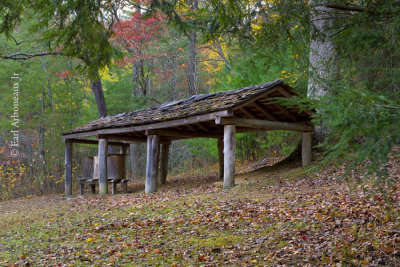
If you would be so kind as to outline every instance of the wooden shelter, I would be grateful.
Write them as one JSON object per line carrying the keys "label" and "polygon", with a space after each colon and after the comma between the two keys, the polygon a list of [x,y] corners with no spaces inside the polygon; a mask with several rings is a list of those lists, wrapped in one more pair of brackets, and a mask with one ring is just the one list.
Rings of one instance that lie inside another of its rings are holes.
{"label": "wooden shelter", "polygon": [[[145,192],[150,193],[157,191],[160,147],[161,144],[161,179],[166,179],[169,148],[171,141],[192,138],[216,138],[218,143],[220,175],[224,180],[223,186],[226,190],[234,185],[235,159],[235,134],[265,130],[288,130],[302,132],[302,156],[303,166],[308,166],[311,161],[311,132],[315,131],[310,119],[314,111],[302,111],[295,107],[285,107],[277,102],[275,98],[290,98],[298,95],[291,87],[285,84],[281,80],[265,83],[234,90],[193,96],[187,99],[171,102],[155,107],[107,117],[94,121],[63,134],[66,145],[65,156],[65,195],[72,195],[72,149],[73,143],[98,144],[99,170],[99,191],[101,195],[107,194],[107,157],[108,145],[120,146],[125,149],[128,144],[134,142],[147,142],[147,158]],[[87,139],[94,136],[97,140]]]}

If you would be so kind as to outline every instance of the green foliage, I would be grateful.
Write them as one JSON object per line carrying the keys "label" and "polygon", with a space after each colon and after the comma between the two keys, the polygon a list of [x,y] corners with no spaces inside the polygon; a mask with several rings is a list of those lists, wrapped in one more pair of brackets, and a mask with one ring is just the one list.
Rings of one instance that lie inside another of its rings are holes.
{"label": "green foliage", "polygon": [[[337,90],[336,96],[327,97],[316,103],[316,106],[319,112],[319,121],[329,128],[329,134],[327,139],[323,145],[327,148],[325,161],[341,161],[345,160],[347,164],[347,174],[361,173],[366,175],[367,178],[373,178],[375,182],[384,184],[392,181],[385,179],[389,177],[387,171],[388,156],[394,146],[400,145],[400,134],[398,128],[400,124],[400,107],[398,104],[399,94],[394,95],[390,98],[382,94],[375,94],[368,90],[360,88],[343,87]],[[359,168],[364,165],[367,168]]]}
{"label": "green foliage", "polygon": [[46,50],[46,53],[59,54],[64,56],[77,58],[81,59],[84,64],[80,66],[88,69],[89,77],[94,80],[98,80],[98,70],[110,65],[112,58],[118,54],[116,49],[111,46],[109,39],[112,35],[112,27],[115,21],[115,10],[120,6],[120,1],[86,1],[78,0],[59,2],[61,1],[43,0],[27,1],[21,0],[19,1],[7,1],[0,3],[0,33],[4,33],[9,39],[14,29],[21,21],[21,17],[33,13],[34,21],[30,24],[29,31],[35,34],[40,33],[40,38],[35,39],[39,47]]}
{"label": "green foliage", "polygon": [[0,5],[0,32],[5,33],[6,36],[9,37],[17,24],[20,23],[20,18],[22,10],[23,5],[21,4],[25,1],[17,0],[4,0]]}
{"label": "green foliage", "polygon": [[[198,10],[189,9],[186,1],[153,1],[145,4],[150,14],[161,9],[169,19],[169,25],[175,27],[164,31],[147,46],[141,49],[145,86],[139,90],[132,72],[132,60],[119,60],[121,55],[112,42],[115,13],[122,1],[99,1],[5,0],[0,3],[0,27],[2,56],[22,52],[21,56],[32,53],[58,53],[66,57],[45,57],[24,61],[0,61],[0,83],[6,86],[2,91],[0,116],[1,140],[10,139],[10,123],[9,116],[12,111],[12,94],[6,87],[11,87],[10,76],[15,72],[23,76],[20,111],[26,153],[22,159],[27,168],[28,176],[41,186],[48,180],[50,184],[62,181],[63,144],[59,134],[97,118],[95,100],[88,81],[101,77],[109,115],[132,111],[187,97],[187,38],[181,35],[190,30],[196,30],[198,39],[208,43],[197,47],[198,61],[209,60],[219,66],[219,70],[212,70],[214,65],[208,65],[208,69],[198,65],[198,93],[223,91],[280,79],[292,86],[302,95],[306,96],[309,77],[310,9],[309,1],[224,1],[214,0],[200,1]],[[367,0],[346,7],[359,9],[351,12],[343,9],[332,14],[337,17],[329,35],[335,45],[338,71],[334,80],[320,82],[327,85],[331,94],[317,99],[295,99],[281,103],[316,109],[315,123],[328,128],[329,136],[323,146],[327,150],[326,161],[348,161],[348,170],[359,170],[362,165],[371,177],[380,177],[376,181],[385,181],[387,155],[399,144],[400,68],[399,4],[396,0],[381,1]],[[237,134],[237,156],[242,161],[258,160],[272,154],[279,156],[289,154],[299,140],[296,134],[278,132]],[[217,158],[216,140],[200,139],[176,142],[172,168],[185,171],[186,164],[199,168],[215,163]],[[207,57],[214,48],[213,40],[221,40],[226,58],[222,60],[214,50],[214,57]],[[78,148],[78,158],[93,152]],[[348,1],[330,1],[331,4],[348,5]],[[7,165],[10,160],[2,154],[1,162]],[[126,9],[132,8],[131,3],[124,2]],[[124,56],[136,58],[126,50]],[[44,129],[44,148],[40,143]],[[312,1],[316,4],[324,4],[328,1]],[[76,72],[77,67],[89,72]],[[45,151],[43,160],[38,151]]]}
{"label": "green foliage", "polygon": [[247,50],[237,55],[233,62],[233,66],[232,70],[225,70],[216,77],[218,81],[214,91],[224,91],[262,83],[268,81],[273,81],[277,79],[282,79],[288,84],[294,87],[301,93],[305,93],[307,86],[307,71],[304,70],[303,63],[299,59],[298,53],[296,55],[288,43],[288,46],[282,46],[278,52],[271,49],[260,49],[254,48]]}

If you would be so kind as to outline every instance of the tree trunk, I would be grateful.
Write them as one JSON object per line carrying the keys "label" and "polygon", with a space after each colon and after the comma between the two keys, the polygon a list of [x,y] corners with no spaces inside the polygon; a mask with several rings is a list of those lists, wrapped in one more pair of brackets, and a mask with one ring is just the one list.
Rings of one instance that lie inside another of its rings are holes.
{"label": "tree trunk", "polygon": [[172,60],[172,67],[173,71],[172,73],[171,90],[171,101],[174,101],[176,98],[176,94],[177,80],[178,82],[177,75],[177,64],[175,55],[173,55],[174,58]]}
{"label": "tree trunk", "polygon": [[[310,64],[309,68],[310,72],[308,84],[308,97],[317,99],[330,93],[330,86],[337,76],[338,72],[338,69],[336,47],[331,37],[334,29],[334,25],[336,18],[336,11],[326,6],[327,1],[310,0],[310,7],[311,29],[310,53],[309,60]],[[321,126],[317,126],[314,138],[318,143],[323,141],[326,135],[326,129]]]}
{"label": "tree trunk", "polygon": [[[173,34],[171,39],[172,39],[171,43],[170,44],[172,48],[172,54],[168,61],[166,61],[166,66],[165,67],[166,69],[171,68],[172,70],[171,78],[169,81],[170,86],[171,90],[170,97],[170,101],[174,101],[176,98],[176,90],[178,79],[178,73],[177,54],[176,48],[177,44],[177,39],[178,37]],[[167,66],[168,63],[169,66]]]}
{"label": "tree trunk", "polygon": [[[39,125],[39,129],[40,149],[40,156],[42,167],[42,174],[39,183],[39,187],[42,194],[45,188],[47,182],[50,185],[49,181],[46,181],[45,177],[46,175],[45,151],[45,88],[43,88],[41,102],[41,115],[40,122],[41,120],[41,125]],[[49,90],[50,85],[49,76],[48,76],[45,58],[42,58],[42,66],[47,75],[47,86]]]}
{"label": "tree trunk", "polygon": [[310,59],[310,73],[308,87],[308,97],[317,98],[325,95],[329,93],[329,88],[330,84],[335,78],[338,71],[336,47],[331,37],[336,17],[334,10],[325,6],[325,1],[310,0],[311,24],[311,31],[310,54],[309,61]]}
{"label": "tree trunk", "polygon": [[[97,81],[91,81],[91,84],[92,90],[95,96],[98,111],[99,117],[100,118],[108,117],[107,116],[107,111],[106,104],[102,87],[102,83],[100,78],[99,77]],[[108,146],[108,154],[113,154],[118,153],[119,149],[113,146]]]}
{"label": "tree trunk", "polygon": [[138,65],[136,62],[132,64],[132,82],[133,86],[132,95],[135,96],[140,96],[139,81],[139,70]]}
{"label": "tree trunk", "polygon": [[72,155],[73,143],[68,141],[66,141],[65,144],[65,196],[67,196],[67,197],[72,195]]}
{"label": "tree trunk", "polygon": [[106,104],[102,87],[101,79],[99,77],[97,81],[91,81],[91,87],[93,92],[95,96],[97,106],[99,117],[99,118],[103,118],[107,116],[107,111]]}
{"label": "tree trunk", "polygon": [[224,62],[227,68],[230,70],[232,69],[232,66],[230,62],[227,58],[218,39],[213,39],[213,45],[217,51],[221,58]]}
{"label": "tree trunk", "polygon": [[[188,49],[188,81],[189,95],[195,95],[197,92],[197,66],[196,59],[197,61],[196,48],[196,33],[194,30],[190,31],[188,36],[189,40]],[[194,10],[198,10],[198,0],[189,0],[189,4],[191,5],[191,9]]]}
{"label": "tree trunk", "polygon": [[146,96],[148,91],[147,90],[148,88],[147,79],[144,68],[144,60],[140,60],[138,67],[139,67],[139,80],[142,96]]}

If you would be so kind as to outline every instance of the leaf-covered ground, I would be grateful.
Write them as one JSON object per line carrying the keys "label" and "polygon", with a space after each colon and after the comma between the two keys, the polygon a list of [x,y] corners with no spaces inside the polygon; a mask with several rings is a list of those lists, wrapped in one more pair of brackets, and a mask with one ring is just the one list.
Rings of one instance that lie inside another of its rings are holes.
{"label": "leaf-covered ground", "polygon": [[[19,200],[0,203],[0,265],[31,265],[80,266],[84,265],[111,266],[129,265],[204,266],[238,265],[243,266],[277,265],[320,266],[400,266],[400,182],[393,186],[388,195],[392,202],[388,203],[381,194],[367,194],[356,188],[350,189],[346,183],[337,179],[343,170],[331,167],[317,173],[304,173],[300,167],[286,166],[282,168],[242,175],[236,179],[239,185],[230,190],[221,190],[221,184],[215,176],[200,176],[172,178],[157,194],[145,195],[138,186],[130,189],[139,192],[105,197],[89,196],[68,199],[53,197]],[[391,177],[400,178],[399,160],[391,160]]]}

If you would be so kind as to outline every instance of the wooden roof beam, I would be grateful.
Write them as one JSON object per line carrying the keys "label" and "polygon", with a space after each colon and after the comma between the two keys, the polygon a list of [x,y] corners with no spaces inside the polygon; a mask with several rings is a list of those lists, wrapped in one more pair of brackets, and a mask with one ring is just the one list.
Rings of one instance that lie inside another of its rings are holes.
{"label": "wooden roof beam", "polygon": [[258,102],[254,102],[253,105],[265,116],[270,120],[275,121],[277,121],[277,118],[270,113],[263,105]]}
{"label": "wooden roof beam", "polygon": [[190,131],[197,131],[197,129],[198,128],[194,127],[194,125],[189,124],[184,126],[190,129]]}
{"label": "wooden roof beam", "polygon": [[[147,137],[129,137],[118,135],[112,134],[108,134],[106,135],[98,135],[98,138],[107,139],[111,139],[123,141],[127,143],[146,143],[147,141]],[[162,144],[163,143],[168,143],[171,141],[165,138],[160,140]],[[109,143],[110,145],[110,142]]]}
{"label": "wooden roof beam", "polygon": [[194,125],[202,130],[202,131],[207,132],[210,130],[208,129],[200,123],[198,123]]}
{"label": "wooden roof beam", "polygon": [[162,130],[152,130],[146,131],[147,135],[157,135],[169,137],[178,137],[183,139],[190,138],[218,138],[223,136],[223,132],[217,133],[205,133],[193,131],[180,131],[168,130],[164,130],[160,129]]}
{"label": "wooden roof beam", "polygon": [[284,107],[279,104],[273,103],[271,104],[278,108],[281,112],[288,116],[291,120],[296,121],[297,121],[297,118],[296,117],[291,111]]}
{"label": "wooden roof beam", "polygon": [[285,88],[281,87],[278,89],[278,92],[284,96],[284,97],[288,98],[292,98],[293,96],[292,94],[288,92]]}
{"label": "wooden roof beam", "polygon": [[309,125],[301,123],[285,122],[281,122],[262,120],[255,119],[239,118],[216,118],[215,123],[221,125],[235,125],[241,127],[253,128],[269,130],[288,130],[292,131],[311,132],[315,130],[314,126]]}
{"label": "wooden roof beam", "polygon": [[[68,142],[83,144],[93,145],[97,145],[98,144],[98,140],[81,139],[77,139],[71,138],[73,139],[67,139]],[[129,144],[121,142],[108,142],[109,145],[116,146],[128,146]]]}
{"label": "wooden roof beam", "polygon": [[247,109],[244,107],[243,107],[239,109],[240,111],[244,113],[244,114],[252,119],[256,119],[258,118]]}

